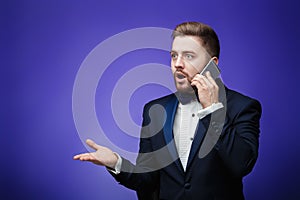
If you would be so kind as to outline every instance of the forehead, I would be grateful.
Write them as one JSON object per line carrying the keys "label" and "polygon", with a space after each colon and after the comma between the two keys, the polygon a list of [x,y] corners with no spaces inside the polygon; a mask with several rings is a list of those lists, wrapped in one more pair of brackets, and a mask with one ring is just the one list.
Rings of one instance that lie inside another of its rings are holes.
{"label": "forehead", "polygon": [[205,50],[202,45],[199,38],[195,36],[178,36],[174,38],[172,45],[172,51],[180,52],[187,51],[192,51],[196,53],[199,52],[199,53],[203,53]]}

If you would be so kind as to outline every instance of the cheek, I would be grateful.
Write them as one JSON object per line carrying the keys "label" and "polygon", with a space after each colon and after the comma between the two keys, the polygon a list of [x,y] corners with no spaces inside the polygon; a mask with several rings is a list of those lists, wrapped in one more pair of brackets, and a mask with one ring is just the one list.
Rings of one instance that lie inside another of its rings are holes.
{"label": "cheek", "polygon": [[172,61],[171,64],[171,69],[173,74],[176,70],[175,66],[174,65]]}
{"label": "cheek", "polygon": [[198,61],[192,62],[190,63],[188,69],[189,73],[193,74],[194,76],[196,73],[200,73],[206,64],[206,61],[204,60],[196,60]]}
{"label": "cheek", "polygon": [[194,65],[188,65],[187,67],[186,65],[186,70],[187,72],[191,77],[197,73],[199,73],[199,68]]}

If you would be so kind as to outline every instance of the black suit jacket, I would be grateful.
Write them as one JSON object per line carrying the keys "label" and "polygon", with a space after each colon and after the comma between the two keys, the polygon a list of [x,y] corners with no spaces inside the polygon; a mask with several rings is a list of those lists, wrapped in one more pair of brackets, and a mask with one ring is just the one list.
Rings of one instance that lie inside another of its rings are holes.
{"label": "black suit jacket", "polygon": [[212,200],[244,200],[242,178],[251,171],[256,161],[258,154],[259,122],[261,114],[261,106],[258,101],[226,88],[225,93],[221,100],[225,106],[221,109],[199,120],[189,157],[186,171],[184,171],[177,153],[176,147],[173,138],[173,124],[178,102],[175,93],[153,101],[145,105],[143,113],[143,126],[141,131],[140,148],[138,157],[135,166],[123,157],[122,161],[121,173],[117,175],[111,173],[119,183],[129,188],[137,191],[139,200],[156,199],[181,200],[181,199]]}

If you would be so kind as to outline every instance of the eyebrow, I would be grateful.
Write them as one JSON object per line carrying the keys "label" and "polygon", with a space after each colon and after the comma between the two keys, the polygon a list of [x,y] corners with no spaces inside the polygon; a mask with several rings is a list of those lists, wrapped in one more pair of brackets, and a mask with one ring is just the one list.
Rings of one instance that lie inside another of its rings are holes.
{"label": "eyebrow", "polygon": [[[188,54],[189,53],[196,54],[196,52],[192,51],[182,51],[183,54]],[[171,50],[170,53],[177,53],[177,51],[173,50]]]}

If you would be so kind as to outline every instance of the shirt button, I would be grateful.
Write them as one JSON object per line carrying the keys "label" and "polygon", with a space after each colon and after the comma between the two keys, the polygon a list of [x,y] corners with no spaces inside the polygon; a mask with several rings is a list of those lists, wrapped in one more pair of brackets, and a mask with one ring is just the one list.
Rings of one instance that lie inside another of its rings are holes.
{"label": "shirt button", "polygon": [[192,116],[193,117],[196,115],[193,113]]}
{"label": "shirt button", "polygon": [[185,189],[189,189],[191,186],[191,184],[189,183],[185,183],[184,186]]}

